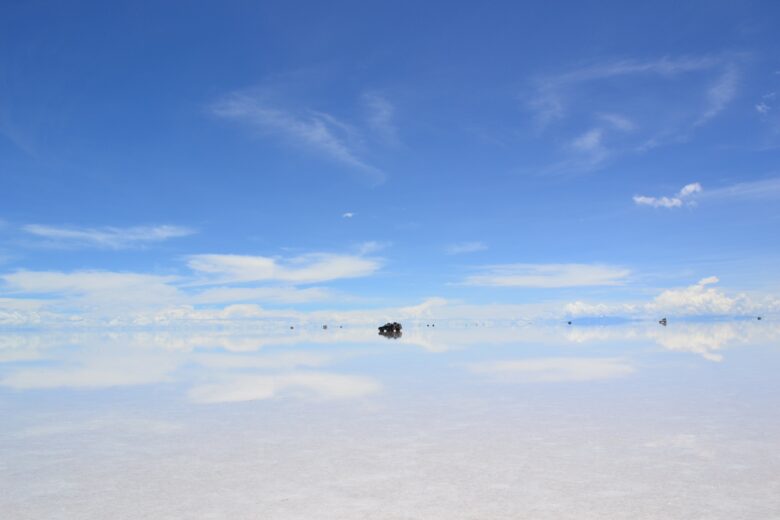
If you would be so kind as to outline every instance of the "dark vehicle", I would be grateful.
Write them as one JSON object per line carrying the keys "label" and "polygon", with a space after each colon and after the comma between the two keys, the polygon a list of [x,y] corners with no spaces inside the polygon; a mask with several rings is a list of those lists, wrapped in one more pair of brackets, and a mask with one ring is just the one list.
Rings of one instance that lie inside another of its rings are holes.
{"label": "dark vehicle", "polygon": [[379,327],[378,326],[379,334],[388,338],[392,338],[396,339],[402,336],[402,327],[400,323],[394,322],[389,322],[384,325]]}

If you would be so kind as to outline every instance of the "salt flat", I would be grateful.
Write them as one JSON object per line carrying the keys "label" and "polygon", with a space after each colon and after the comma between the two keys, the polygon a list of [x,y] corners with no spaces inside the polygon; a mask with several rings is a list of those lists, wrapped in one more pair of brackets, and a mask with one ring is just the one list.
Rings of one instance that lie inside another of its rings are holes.
{"label": "salt flat", "polygon": [[508,327],[470,325],[407,328],[400,339],[384,339],[372,328],[247,331],[79,333],[16,333],[0,335],[0,469],[0,508],[5,518],[557,518],[780,518],[780,377],[780,326],[771,322],[736,321],[712,323],[674,323],[665,328],[653,323],[601,326],[531,325]]}

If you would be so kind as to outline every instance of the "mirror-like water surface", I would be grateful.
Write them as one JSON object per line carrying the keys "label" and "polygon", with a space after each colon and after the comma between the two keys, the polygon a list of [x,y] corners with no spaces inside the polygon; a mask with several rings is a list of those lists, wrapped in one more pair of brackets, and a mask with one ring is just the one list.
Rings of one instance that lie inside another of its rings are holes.
{"label": "mirror-like water surface", "polygon": [[0,336],[0,507],[4,518],[621,518],[779,518],[780,503],[780,325],[770,322],[740,322],[655,324],[491,327],[472,324],[409,327],[399,339],[387,339],[366,328],[247,331],[84,333],[6,333]]}

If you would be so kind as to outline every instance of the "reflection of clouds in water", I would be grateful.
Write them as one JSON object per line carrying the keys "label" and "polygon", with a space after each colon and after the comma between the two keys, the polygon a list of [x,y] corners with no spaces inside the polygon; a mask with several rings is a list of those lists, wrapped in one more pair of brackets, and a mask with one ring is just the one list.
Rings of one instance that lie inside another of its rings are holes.
{"label": "reflection of clouds in water", "polygon": [[134,335],[134,341],[159,348],[188,352],[198,348],[221,349],[230,352],[253,352],[270,347],[297,346],[303,344],[336,344],[372,342],[376,341],[376,332],[370,329],[334,329],[329,331],[300,329],[292,331],[288,330],[261,333],[211,332],[194,334],[190,333],[175,333],[142,334]]}
{"label": "reflection of clouds in water", "polygon": [[317,372],[291,372],[272,375],[246,375],[242,374],[229,376],[222,382],[197,386],[190,390],[189,396],[194,402],[205,403],[236,402],[268,399],[282,395],[292,395],[303,398],[328,399],[338,399],[362,397],[377,392],[380,388],[379,383],[369,377]]}
{"label": "reflection of clouds in water", "polygon": [[534,345],[560,341],[560,333],[554,328],[525,326],[517,327],[487,326],[476,326],[467,328],[459,327],[449,328],[444,325],[434,329],[422,328],[412,328],[404,331],[404,335],[398,342],[413,345],[429,352],[437,353],[496,345],[526,344],[530,343]]}
{"label": "reflection of clouds in water", "polygon": [[[368,337],[377,342],[369,330],[333,333],[310,333],[285,336],[245,336],[233,337],[219,333],[176,337],[171,334],[106,334],[44,337],[22,335],[5,338],[0,344],[0,359],[10,351],[0,385],[18,390],[65,388],[101,388],[152,384],[187,379],[190,375],[178,371],[184,367],[195,367],[206,382],[192,390],[193,399],[200,402],[215,402],[266,399],[281,395],[326,398],[345,398],[366,395],[378,389],[380,385],[370,378],[329,373],[295,372],[299,368],[321,367],[363,353],[354,349],[330,349],[326,351],[296,350],[277,351],[259,355],[250,352],[273,345],[288,348],[298,343],[309,344],[313,338],[328,343],[348,343],[347,338],[357,341]],[[12,362],[27,359],[46,360],[45,366]],[[213,352],[214,347],[220,348],[223,352]],[[210,351],[199,352],[204,347]]]}
{"label": "reflection of clouds in water", "polygon": [[195,354],[192,359],[201,366],[218,369],[248,369],[252,368],[263,369],[289,369],[297,367],[319,367],[333,362],[338,356],[334,353],[310,352],[284,352],[276,354],[260,356],[254,355],[214,354]]}
{"label": "reflection of clouds in water", "polygon": [[576,327],[566,331],[565,337],[568,341],[576,343],[601,342],[609,341],[632,340],[639,339],[644,336],[643,331],[633,327],[629,328],[617,326],[618,327]]}
{"label": "reflection of clouds in water", "polygon": [[780,334],[780,329],[775,326],[762,326],[751,323],[742,322],[740,323],[691,324],[682,324],[677,326],[672,330],[654,330],[650,335],[657,343],[667,350],[699,354],[707,360],[719,362],[723,360],[723,355],[716,351],[742,345],[757,344],[777,338]]}
{"label": "reflection of clouds in water", "polygon": [[539,359],[509,360],[474,363],[468,366],[472,372],[491,375],[500,379],[509,381],[516,380],[526,382],[545,382],[588,381],[606,379],[626,376],[634,372],[634,367],[624,360],[613,358],[543,358]]}
{"label": "reflection of clouds in water", "polygon": [[151,384],[170,380],[170,374],[179,364],[178,360],[170,356],[138,352],[131,356],[110,357],[106,356],[80,358],[75,360],[79,364],[73,365],[72,361],[55,366],[42,366],[22,367],[0,379],[0,385],[16,389],[40,389],[65,387],[72,388],[94,388]]}
{"label": "reflection of clouds in water", "polygon": [[[766,321],[756,322],[741,321],[712,323],[671,323],[667,328],[648,323],[615,326],[573,327],[524,326],[520,327],[452,327],[422,328],[411,325],[398,341],[388,344],[373,328],[321,330],[278,330],[253,334],[216,331],[186,334],[175,331],[126,333],[9,334],[0,337],[0,385],[14,389],[81,388],[144,385],[172,381],[185,381],[197,372],[204,386],[214,382],[225,389],[225,381],[237,381],[231,373],[242,370],[242,375],[258,375],[256,379],[239,384],[255,388],[246,395],[279,395],[281,389],[307,388],[306,384],[293,383],[284,373],[301,369],[331,367],[358,356],[373,358],[384,354],[413,355],[407,345],[442,355],[469,349],[487,353],[493,348],[558,348],[572,342],[587,348],[591,343],[603,347],[617,347],[622,354],[637,346],[654,343],[672,352],[697,354],[710,361],[722,361],[722,350],[741,345],[766,345],[780,338],[780,325]],[[531,381],[600,379],[625,375],[634,369],[621,360],[565,357],[481,363],[471,365],[472,372],[491,373],[497,377]]]}
{"label": "reflection of clouds in water", "polygon": [[738,321],[740,322],[699,323],[673,323],[666,327],[661,327],[656,324],[636,326],[598,327],[576,328],[567,332],[565,337],[569,341],[576,343],[601,342],[599,343],[620,342],[652,341],[669,351],[695,353],[708,360],[718,362],[723,360],[723,355],[719,351],[742,345],[762,345],[780,339],[780,326],[763,322]]}

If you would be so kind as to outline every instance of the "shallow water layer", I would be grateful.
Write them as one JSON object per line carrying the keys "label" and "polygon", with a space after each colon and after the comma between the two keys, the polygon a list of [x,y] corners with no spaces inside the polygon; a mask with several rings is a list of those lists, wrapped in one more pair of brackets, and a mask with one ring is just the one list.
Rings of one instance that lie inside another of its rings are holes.
{"label": "shallow water layer", "polygon": [[489,326],[470,324],[407,327],[400,339],[383,338],[372,328],[289,329],[284,327],[262,331],[5,333],[0,336],[0,508],[3,518],[341,518],[780,518],[780,323],[764,322],[637,324],[601,326]]}

